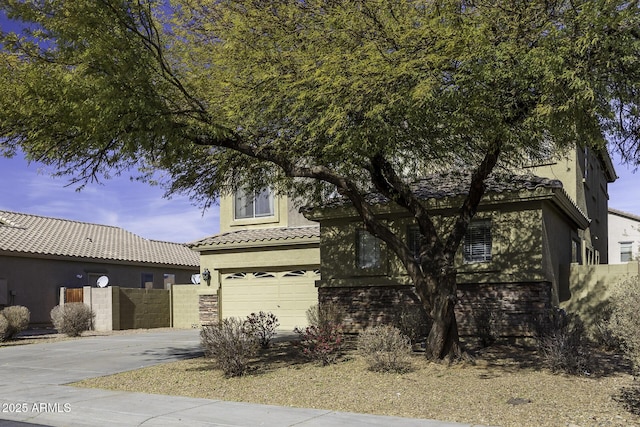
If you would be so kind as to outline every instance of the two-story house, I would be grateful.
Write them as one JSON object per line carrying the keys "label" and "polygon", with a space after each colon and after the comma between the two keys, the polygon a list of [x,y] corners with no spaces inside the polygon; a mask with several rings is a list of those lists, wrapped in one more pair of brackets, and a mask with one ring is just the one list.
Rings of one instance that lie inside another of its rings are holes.
{"label": "two-story house", "polygon": [[320,246],[319,226],[303,217],[288,198],[275,195],[267,189],[259,193],[250,194],[240,191],[232,196],[222,197],[220,201],[220,233],[192,243],[188,246],[200,253],[202,274],[199,292],[201,323],[211,323],[217,313],[221,318],[234,317],[245,317],[251,313],[260,311],[271,312],[277,316],[282,329],[291,330],[297,326],[306,326],[306,311],[317,302],[317,291],[314,283],[320,276]]}

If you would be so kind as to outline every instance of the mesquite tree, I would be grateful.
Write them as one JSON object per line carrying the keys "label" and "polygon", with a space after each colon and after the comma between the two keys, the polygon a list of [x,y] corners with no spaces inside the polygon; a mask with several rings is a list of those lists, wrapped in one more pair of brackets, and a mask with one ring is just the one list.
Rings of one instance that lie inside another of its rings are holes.
{"label": "mesquite tree", "polygon": [[[207,1],[97,0],[77,2],[0,0],[5,15],[24,28],[14,33],[5,30],[0,41],[0,149],[5,156],[21,152],[29,159],[48,163],[80,185],[128,170],[141,178],[166,184],[168,192],[184,192],[204,206],[235,189],[269,187],[299,200],[319,202],[336,191],[352,202],[367,230],[384,241],[403,263],[423,304],[434,321],[427,343],[428,358],[454,357],[460,352],[454,311],[456,290],[455,254],[484,193],[484,181],[498,166],[516,167],[521,158],[534,158],[548,148],[584,144],[602,147],[606,136],[622,144],[636,144],[638,77],[638,3],[626,1],[548,0],[411,1],[381,0],[267,0]],[[408,185],[422,174],[453,166],[472,171],[467,194],[449,228],[437,228],[423,203]],[[402,239],[377,218],[365,195],[375,190],[410,213],[420,229],[420,254],[416,258]]]}

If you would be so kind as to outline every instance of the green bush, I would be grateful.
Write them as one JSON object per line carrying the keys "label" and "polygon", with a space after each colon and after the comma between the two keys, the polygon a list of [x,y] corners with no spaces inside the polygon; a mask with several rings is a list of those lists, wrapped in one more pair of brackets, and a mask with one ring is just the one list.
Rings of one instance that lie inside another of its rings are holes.
{"label": "green bush", "polygon": [[244,329],[250,334],[254,335],[261,347],[265,349],[269,347],[272,339],[276,334],[276,330],[279,325],[277,317],[272,312],[266,313],[262,311],[258,313],[251,313],[244,322]]}
{"label": "green bush", "polygon": [[561,372],[569,374],[587,374],[591,368],[591,354],[583,323],[576,315],[568,314],[563,310],[553,309],[539,319],[537,340],[538,348],[544,364],[553,372]]}
{"label": "green bush", "polygon": [[237,318],[226,318],[220,324],[208,325],[202,327],[201,334],[201,341],[206,357],[212,358],[227,377],[240,376],[247,372],[250,360],[257,354],[258,348],[258,343],[256,337],[245,329],[243,320]]}
{"label": "green bush", "polygon": [[368,328],[358,335],[358,351],[364,358],[368,365],[370,370],[378,372],[405,372],[411,369],[411,340],[397,328],[392,326],[378,326],[376,327]]}
{"label": "green bush", "polygon": [[613,286],[611,290],[610,304],[611,314],[608,325],[609,329],[615,338],[620,340],[622,349],[633,364],[636,371],[640,373],[640,317],[638,314],[638,307],[640,307],[640,277],[636,276],[625,280]]}
{"label": "green bush", "polygon": [[56,306],[51,310],[50,315],[55,329],[59,332],[71,337],[80,336],[83,332],[91,329],[95,315],[89,306],[83,303],[78,302],[76,303],[68,303]]}
{"label": "green bush", "polygon": [[3,332],[0,324],[0,341],[3,341],[12,339],[20,332],[24,330],[28,327],[30,319],[30,311],[25,306],[10,306],[3,309],[0,313],[7,321],[7,325]]}

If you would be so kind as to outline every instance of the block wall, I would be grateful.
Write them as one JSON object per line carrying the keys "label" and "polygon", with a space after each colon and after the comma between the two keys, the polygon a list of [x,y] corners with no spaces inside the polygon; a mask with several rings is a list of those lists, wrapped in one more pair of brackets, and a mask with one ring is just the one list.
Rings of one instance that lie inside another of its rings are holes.
{"label": "block wall", "polygon": [[119,288],[119,315],[120,329],[156,328],[161,327],[170,327],[170,291],[162,289],[143,289]]}

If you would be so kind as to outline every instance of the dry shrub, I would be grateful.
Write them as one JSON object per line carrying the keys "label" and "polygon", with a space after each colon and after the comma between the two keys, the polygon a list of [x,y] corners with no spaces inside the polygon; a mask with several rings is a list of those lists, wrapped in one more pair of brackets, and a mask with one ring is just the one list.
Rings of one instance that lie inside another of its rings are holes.
{"label": "dry shrub", "polygon": [[418,304],[412,305],[402,305],[400,309],[396,312],[394,320],[394,326],[399,329],[401,333],[409,338],[412,344],[413,344],[423,341],[428,335],[431,328],[431,321],[424,308]]}
{"label": "dry shrub", "polygon": [[0,313],[0,342],[5,341],[5,337],[9,328],[9,323],[7,319],[3,316],[1,312]]}
{"label": "dry shrub", "polygon": [[370,370],[378,372],[408,372],[411,368],[411,340],[405,335],[403,335],[399,329],[392,326],[387,325],[368,328],[358,336],[358,351],[364,358],[368,365]]}
{"label": "dry shrub", "polygon": [[201,333],[201,342],[207,357],[212,358],[227,377],[231,377],[240,376],[246,373],[249,368],[249,361],[257,354],[258,348],[258,343],[254,334],[248,332],[244,326],[244,322],[239,318],[226,318],[220,324],[208,325],[203,326]]}
{"label": "dry shrub", "polygon": [[344,313],[335,303],[323,303],[310,307],[307,311],[307,319],[310,325],[305,328],[295,328],[294,332],[298,334],[300,339],[300,347],[304,356],[312,360],[320,362],[324,366],[328,365],[337,361],[341,354],[344,341],[343,325]]}
{"label": "dry shrub", "polygon": [[28,327],[30,319],[30,313],[29,309],[23,306],[10,306],[5,308],[0,312],[0,316],[4,317],[7,322],[7,326],[3,329],[0,324],[0,341],[3,341],[12,339],[20,332],[24,330]]}
{"label": "dry shrub", "polygon": [[483,301],[473,311],[473,317],[475,322],[476,334],[482,347],[488,347],[494,344],[499,339],[501,332],[501,326],[504,319],[504,312],[495,304],[491,304]]}
{"label": "dry shrub", "polygon": [[559,309],[552,309],[544,316],[539,319],[537,340],[538,348],[545,366],[553,372],[560,372],[570,374],[588,374],[591,368],[591,354],[585,332],[584,325],[578,316],[571,314]]}
{"label": "dry shrub", "polygon": [[266,313],[262,311],[258,313],[251,313],[244,322],[244,327],[247,332],[255,336],[262,348],[265,349],[269,347],[279,325],[277,317],[271,312]]}
{"label": "dry shrub", "polygon": [[640,316],[638,316],[638,307],[640,307],[640,276],[635,276],[618,283],[612,287],[610,300],[611,314],[608,326],[612,334],[621,341],[622,349],[633,364],[636,371],[640,371]]}
{"label": "dry shrub", "polygon": [[68,303],[56,306],[51,310],[50,315],[55,329],[59,332],[71,337],[75,337],[80,336],[83,332],[91,329],[95,315],[89,306],[83,303],[77,302],[75,303]]}

